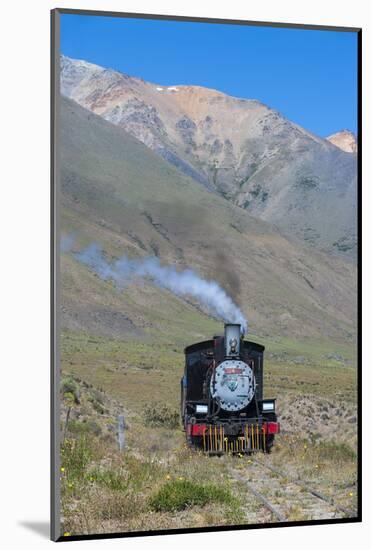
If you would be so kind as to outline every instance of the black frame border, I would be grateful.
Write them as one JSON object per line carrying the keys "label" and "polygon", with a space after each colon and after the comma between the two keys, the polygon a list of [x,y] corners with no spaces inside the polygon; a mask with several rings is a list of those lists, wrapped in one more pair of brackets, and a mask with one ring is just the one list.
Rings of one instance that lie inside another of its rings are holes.
{"label": "black frame border", "polygon": [[[50,426],[51,448],[50,532],[51,540],[56,542],[168,535],[278,528],[296,526],[326,525],[362,522],[362,301],[362,28],[308,24],[304,24],[213,18],[105,11],[62,8],[56,8],[51,11],[51,64],[50,68],[51,88],[50,118],[51,204],[50,243],[51,271],[51,328],[50,332],[51,356],[51,422]],[[357,316],[358,320],[357,359],[357,456],[358,473],[357,486],[358,492],[357,517],[320,520],[296,521],[280,523],[225,526],[217,526],[149,531],[140,531],[64,536],[60,534],[59,433],[59,328],[58,324],[59,314],[59,220],[58,143],[59,97],[60,14],[155,20],[225,24],[244,26],[286,28],[305,30],[317,30],[337,32],[357,32],[357,142],[358,146],[357,165],[357,225],[358,229],[357,262],[358,267],[357,282]]]}

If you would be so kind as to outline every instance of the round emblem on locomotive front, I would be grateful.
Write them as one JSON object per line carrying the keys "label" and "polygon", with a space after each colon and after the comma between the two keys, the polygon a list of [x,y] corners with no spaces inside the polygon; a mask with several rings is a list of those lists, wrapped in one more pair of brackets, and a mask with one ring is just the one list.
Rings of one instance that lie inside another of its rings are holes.
{"label": "round emblem on locomotive front", "polygon": [[232,392],[235,391],[238,386],[238,380],[236,375],[229,375],[227,385],[228,383],[228,387]]}
{"label": "round emblem on locomotive front", "polygon": [[252,401],[255,391],[255,379],[252,368],[247,364],[241,361],[235,360],[225,360],[216,367],[210,381],[210,389],[212,397],[218,399],[222,409],[228,411],[237,411],[246,407]]}

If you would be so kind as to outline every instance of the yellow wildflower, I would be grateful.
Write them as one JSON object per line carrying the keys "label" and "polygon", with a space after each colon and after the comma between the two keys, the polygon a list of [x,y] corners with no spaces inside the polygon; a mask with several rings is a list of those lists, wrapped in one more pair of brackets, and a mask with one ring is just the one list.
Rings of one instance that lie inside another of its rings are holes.
{"label": "yellow wildflower", "polygon": [[64,472],[66,470],[64,469],[66,468],[62,467],[60,468],[61,472]]}
{"label": "yellow wildflower", "polygon": [[170,475],[166,475],[166,479],[168,480],[172,477]]}
{"label": "yellow wildflower", "polygon": [[353,492],[350,492],[349,495],[351,498],[353,496]]}
{"label": "yellow wildflower", "polygon": [[69,532],[65,532],[63,536],[69,536],[72,534]]}

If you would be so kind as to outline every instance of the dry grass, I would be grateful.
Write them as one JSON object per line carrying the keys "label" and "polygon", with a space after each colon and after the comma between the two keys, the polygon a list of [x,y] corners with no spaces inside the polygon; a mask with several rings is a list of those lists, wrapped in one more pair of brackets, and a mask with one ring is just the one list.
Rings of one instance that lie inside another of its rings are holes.
{"label": "dry grass", "polygon": [[[99,439],[81,437],[77,439],[67,439],[62,450],[62,510],[64,531],[72,534],[106,532],[111,530],[122,531],[157,528],[171,528],[184,526],[185,517],[182,511],[187,509],[197,524],[203,526],[235,523],[243,520],[239,497],[231,493],[231,487],[227,474],[223,482],[223,472],[218,461],[213,461],[202,455],[196,456],[182,444],[174,448],[169,461],[166,460],[163,453],[144,453],[149,459],[139,455],[134,447],[121,454],[113,448],[105,448]],[[176,437],[172,444],[176,444]]]}
{"label": "dry grass", "polygon": [[[68,383],[63,391],[63,404],[72,408],[65,445],[62,450],[62,511],[64,531],[72,534],[180,528],[269,522],[274,520],[260,504],[230,478],[229,468],[239,468],[253,481],[253,465],[250,460],[227,456],[210,458],[199,452],[190,451],[185,444],[184,434],[175,420],[179,401],[179,380],[182,370],[183,357],[164,343],[153,349],[148,359],[149,342],[122,342],[68,333],[64,341],[66,362],[64,376]],[[355,372],[353,367],[322,364],[317,358],[325,353],[322,349],[307,356],[307,365],[266,362],[266,395],[276,395],[283,429],[277,439],[272,455],[259,457],[280,469],[284,468],[289,476],[303,479],[344,506],[355,508],[357,496],[356,485],[355,424],[347,422],[354,409]],[[199,502],[188,499],[185,488],[193,487],[191,493],[197,494],[197,488],[217,486],[227,496],[224,500],[216,498]],[[116,439],[116,414],[124,411],[127,425],[125,452],[118,453]],[[167,491],[167,500],[174,495],[173,488],[182,488],[183,506],[167,505],[156,507],[153,499]],[[288,501],[282,484],[276,498],[285,503],[290,519],[307,519]],[[304,425],[298,430],[300,417],[311,425],[311,432]],[[120,367],[124,355],[126,367]],[[330,420],[321,420],[324,413]]]}

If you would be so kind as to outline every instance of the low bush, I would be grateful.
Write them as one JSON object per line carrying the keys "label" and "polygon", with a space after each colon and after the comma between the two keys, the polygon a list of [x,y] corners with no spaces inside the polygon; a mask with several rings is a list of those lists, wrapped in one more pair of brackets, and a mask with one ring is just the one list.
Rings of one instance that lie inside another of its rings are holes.
{"label": "low bush", "polygon": [[330,460],[336,462],[336,461],[340,462],[353,461],[356,459],[356,454],[354,450],[347,444],[343,442],[329,441],[319,441],[316,446],[316,451],[320,460]]}
{"label": "low bush", "polygon": [[69,434],[78,435],[84,434],[88,434],[90,429],[88,423],[73,419],[68,422],[68,427],[67,427]]}
{"label": "low bush", "polygon": [[75,404],[79,404],[80,394],[78,383],[71,377],[66,377],[61,380],[61,391],[63,396],[70,399],[74,401]]}
{"label": "low bush", "polygon": [[177,511],[186,509],[188,507],[197,505],[202,506],[212,502],[226,504],[232,504],[233,498],[229,491],[212,484],[198,484],[188,480],[174,480],[168,482],[159,489],[158,492],[152,495],[149,500],[149,505],[151,509],[158,512],[165,511]]}
{"label": "low bush", "polygon": [[143,413],[143,417],[147,425],[155,427],[159,427],[163,426],[172,429],[179,427],[179,414],[177,410],[172,409],[166,405],[162,404],[150,404],[145,406]]}
{"label": "low bush", "polygon": [[100,470],[96,469],[90,471],[87,475],[89,481],[93,481],[106,488],[110,490],[117,491],[126,491],[129,485],[129,481],[123,472],[112,470]]}
{"label": "low bush", "polygon": [[92,397],[88,399],[91,403],[94,410],[99,414],[103,414],[107,411],[106,410],[102,404],[98,401]]}
{"label": "low bush", "polygon": [[87,430],[89,434],[90,433],[94,436],[98,437],[102,433],[102,429],[98,423],[91,419],[89,419],[84,422],[87,426]]}
{"label": "low bush", "polygon": [[89,464],[92,458],[92,451],[90,438],[84,434],[77,439],[66,439],[61,447],[62,465],[64,473],[68,479],[73,479],[82,480],[85,476],[88,464]]}

